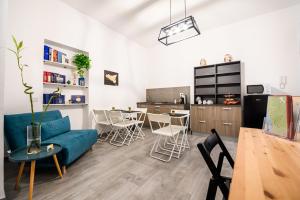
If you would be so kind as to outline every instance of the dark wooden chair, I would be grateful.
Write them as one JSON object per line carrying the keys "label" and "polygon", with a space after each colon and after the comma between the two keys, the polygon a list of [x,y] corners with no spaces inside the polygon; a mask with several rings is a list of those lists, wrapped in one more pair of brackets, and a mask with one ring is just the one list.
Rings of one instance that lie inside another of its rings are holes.
{"label": "dark wooden chair", "polygon": [[[230,183],[231,183],[231,178],[223,176],[221,174],[223,163],[224,158],[225,156],[233,169],[234,165],[234,161],[228,151],[220,137],[215,129],[212,129],[211,132],[212,134],[207,137],[203,143],[196,144],[203,157],[212,175],[211,179],[210,180],[206,198],[208,200],[214,200],[216,195],[217,187],[219,187],[223,195],[223,199],[228,199]],[[211,157],[211,152],[218,143],[219,147],[220,145],[221,151],[219,155],[217,166],[216,166]]]}

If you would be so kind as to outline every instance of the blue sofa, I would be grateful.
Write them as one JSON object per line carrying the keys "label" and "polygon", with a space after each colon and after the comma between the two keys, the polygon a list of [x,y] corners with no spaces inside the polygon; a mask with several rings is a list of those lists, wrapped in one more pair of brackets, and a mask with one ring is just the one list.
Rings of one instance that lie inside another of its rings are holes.
{"label": "blue sofa", "polygon": [[[61,112],[57,110],[46,112],[43,117],[43,121],[41,131],[41,137],[42,143],[53,143],[58,144],[62,146],[62,151],[58,156],[60,163],[64,166],[68,166],[77,159],[84,153],[92,147],[97,141],[97,130],[70,130],[70,122],[68,117],[62,118]],[[27,126],[31,124],[31,113],[23,113],[25,114],[4,115],[4,127],[5,137],[9,146],[12,151],[22,147],[26,147],[27,133]],[[39,122],[41,117],[42,112],[37,112],[35,115],[36,121]]]}

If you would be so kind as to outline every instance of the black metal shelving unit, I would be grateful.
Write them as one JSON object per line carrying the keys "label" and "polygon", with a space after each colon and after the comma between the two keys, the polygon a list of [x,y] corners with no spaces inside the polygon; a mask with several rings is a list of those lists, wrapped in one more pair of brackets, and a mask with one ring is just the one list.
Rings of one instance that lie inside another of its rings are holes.
{"label": "black metal shelving unit", "polygon": [[241,61],[233,61],[235,62],[221,63],[211,65],[195,67],[194,70],[194,101],[196,104],[196,98],[199,96],[203,100],[212,100],[216,104],[223,104],[224,100],[225,100],[224,95],[231,94],[235,95],[236,99],[240,100],[241,96]]}

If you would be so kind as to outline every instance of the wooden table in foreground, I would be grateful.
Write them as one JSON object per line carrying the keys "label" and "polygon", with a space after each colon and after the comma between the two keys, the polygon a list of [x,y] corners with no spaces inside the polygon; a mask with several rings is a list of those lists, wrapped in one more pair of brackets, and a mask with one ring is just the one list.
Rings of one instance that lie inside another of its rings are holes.
{"label": "wooden table in foreground", "polygon": [[286,200],[291,199],[300,200],[300,143],[286,140],[273,136],[264,134],[260,129],[241,128],[240,131],[238,143],[232,182],[231,184],[229,198],[231,200],[249,200],[272,199],[279,199]]}

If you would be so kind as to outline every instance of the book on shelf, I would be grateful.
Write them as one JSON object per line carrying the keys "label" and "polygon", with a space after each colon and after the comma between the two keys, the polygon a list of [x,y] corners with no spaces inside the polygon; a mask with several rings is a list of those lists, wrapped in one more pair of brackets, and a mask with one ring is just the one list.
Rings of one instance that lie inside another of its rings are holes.
{"label": "book on shelf", "polygon": [[78,103],[84,104],[85,102],[85,95],[71,95],[71,103],[75,104]]}
{"label": "book on shelf", "polygon": [[50,59],[49,52],[50,54],[50,47],[46,45],[44,45],[44,60],[49,61]]}
{"label": "book on shelf", "polygon": [[58,52],[55,48],[53,51],[53,62],[58,62]]}
{"label": "book on shelf", "polygon": [[69,58],[68,58],[66,53],[59,51],[58,50],[51,47],[45,44],[44,47],[44,61],[56,62],[58,63],[65,64],[69,64]]}
{"label": "book on shelf", "polygon": [[58,62],[61,63],[62,63],[62,52],[58,51]]}
{"label": "book on shelf", "polygon": [[55,73],[44,71],[43,74],[43,82],[46,83],[53,83],[66,84],[66,76],[64,75],[60,75],[62,74]]}
{"label": "book on shelf", "polygon": [[[53,100],[49,103],[52,104],[65,104],[65,95],[60,95],[58,97],[51,99]],[[48,104],[48,103],[50,99],[53,95],[52,93],[48,94],[43,94],[43,104]]]}

